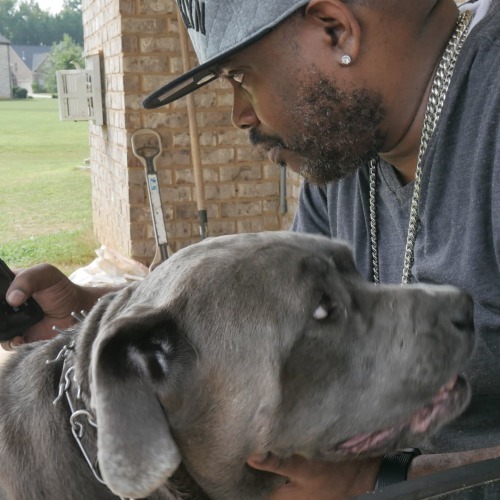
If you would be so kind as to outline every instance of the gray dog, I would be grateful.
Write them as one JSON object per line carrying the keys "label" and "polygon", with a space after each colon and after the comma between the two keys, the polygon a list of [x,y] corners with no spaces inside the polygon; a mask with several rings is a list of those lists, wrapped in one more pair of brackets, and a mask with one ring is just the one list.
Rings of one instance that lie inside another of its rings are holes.
{"label": "gray dog", "polygon": [[186,499],[264,499],[283,479],[248,467],[245,462],[249,454],[271,452],[283,458],[294,454],[331,461],[348,460],[358,456],[376,455],[418,441],[463,411],[469,397],[468,385],[457,375],[473,349],[471,300],[454,288],[433,286],[377,286],[365,282],[355,269],[349,248],[343,243],[316,236],[277,232],[212,238],[178,252],[143,281],[102,299],[80,325],[52,340],[25,346],[12,355],[0,373],[0,499],[5,500],[101,500],[117,498]]}

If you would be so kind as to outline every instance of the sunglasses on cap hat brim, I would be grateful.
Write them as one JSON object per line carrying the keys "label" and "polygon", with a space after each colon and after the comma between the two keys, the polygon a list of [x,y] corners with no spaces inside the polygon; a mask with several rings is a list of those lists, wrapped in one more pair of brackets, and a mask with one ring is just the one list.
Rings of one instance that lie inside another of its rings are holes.
{"label": "sunglasses on cap hat brim", "polygon": [[252,44],[270,32],[273,28],[269,28],[254,38],[243,44],[195,68],[157,90],[151,94],[142,102],[142,106],[146,109],[154,109],[168,104],[195,91],[200,88],[219,78],[221,65],[231,56]]}

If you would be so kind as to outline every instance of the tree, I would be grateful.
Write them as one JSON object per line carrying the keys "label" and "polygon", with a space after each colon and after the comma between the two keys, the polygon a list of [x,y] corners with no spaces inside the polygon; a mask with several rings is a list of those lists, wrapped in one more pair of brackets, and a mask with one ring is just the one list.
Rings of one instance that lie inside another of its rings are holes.
{"label": "tree", "polygon": [[51,26],[53,22],[49,13],[41,10],[35,0],[24,0],[19,4],[12,17],[12,38],[9,40],[14,44],[39,45],[50,45],[53,37]]}
{"label": "tree", "polygon": [[83,29],[81,5],[81,0],[65,0],[61,11],[55,15],[41,9],[36,0],[0,0],[0,34],[8,38],[13,44],[32,45],[50,45],[62,41],[64,34],[69,34],[76,43],[83,45]]}
{"label": "tree", "polygon": [[83,50],[81,46],[75,43],[69,35],[65,34],[62,41],[53,45],[49,56],[44,68],[44,86],[46,91],[53,93],[57,92],[56,71],[61,70],[73,69],[85,66],[83,55]]}
{"label": "tree", "polygon": [[59,34],[67,34],[78,44],[83,46],[83,28],[82,15],[81,0],[64,0],[63,9],[57,14],[55,16],[55,32]]}
{"label": "tree", "polygon": [[12,41],[13,36],[12,25],[12,20],[14,13],[16,2],[16,0],[0,0],[0,34],[6,37]]}

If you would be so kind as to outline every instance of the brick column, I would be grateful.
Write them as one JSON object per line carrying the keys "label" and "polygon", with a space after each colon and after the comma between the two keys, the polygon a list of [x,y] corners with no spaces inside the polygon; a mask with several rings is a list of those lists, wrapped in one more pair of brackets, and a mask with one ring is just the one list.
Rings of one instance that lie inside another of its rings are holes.
{"label": "brick column", "polygon": [[[143,168],[133,154],[129,138],[139,128],[152,128],[161,135],[164,150],[157,163],[170,247],[174,251],[199,240],[196,200],[190,154],[190,141],[185,98],[158,110],[143,110],[140,103],[146,95],[182,73],[182,65],[175,2],[171,0],[82,0],[86,53],[102,52],[105,91],[106,125],[102,127],[90,125],[90,137],[95,231],[99,241],[120,252],[149,265],[154,253],[155,244]],[[255,152],[248,143],[245,134],[233,128],[230,122],[232,92],[227,84],[217,81],[194,94],[196,104],[210,236],[253,231],[276,230],[289,227],[295,204],[297,180],[294,174],[289,176],[289,211],[284,217],[279,214],[279,169]],[[192,52],[192,65],[196,65],[196,57]]]}

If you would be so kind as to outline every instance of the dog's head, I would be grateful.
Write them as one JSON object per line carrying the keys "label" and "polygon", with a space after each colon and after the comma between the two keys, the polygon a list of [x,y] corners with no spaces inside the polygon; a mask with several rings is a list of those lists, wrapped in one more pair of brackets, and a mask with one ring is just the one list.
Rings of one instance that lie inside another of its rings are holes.
{"label": "dog's head", "polygon": [[277,232],[215,238],[179,251],[144,280],[97,307],[82,328],[99,330],[93,346],[90,374],[93,406],[97,415],[99,459],[102,475],[114,492],[126,497],[144,497],[164,483],[182,461],[195,480],[214,498],[245,498],[241,492],[266,486],[244,465],[249,454],[271,452],[282,457],[296,454],[329,460],[382,453],[397,446],[409,445],[460,413],[468,401],[468,389],[456,375],[472,352],[471,300],[452,287],[384,287],[366,283],[356,271],[349,248],[345,244],[316,236]]}

